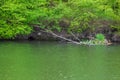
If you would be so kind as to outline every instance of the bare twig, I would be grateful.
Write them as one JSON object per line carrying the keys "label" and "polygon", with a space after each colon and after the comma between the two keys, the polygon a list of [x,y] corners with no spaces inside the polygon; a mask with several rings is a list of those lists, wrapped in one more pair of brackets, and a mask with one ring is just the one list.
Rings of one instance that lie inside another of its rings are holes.
{"label": "bare twig", "polygon": [[80,39],[71,32],[71,34],[74,38],[80,42]]}

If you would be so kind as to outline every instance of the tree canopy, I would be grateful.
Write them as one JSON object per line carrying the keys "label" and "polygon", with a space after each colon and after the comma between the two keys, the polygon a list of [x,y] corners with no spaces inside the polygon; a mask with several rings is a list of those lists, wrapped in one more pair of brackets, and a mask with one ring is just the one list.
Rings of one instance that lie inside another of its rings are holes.
{"label": "tree canopy", "polygon": [[11,39],[15,37],[17,35],[23,35],[28,34],[32,31],[33,25],[38,25],[39,27],[43,29],[45,28],[53,30],[59,30],[57,31],[65,30],[68,32],[72,32],[70,31],[77,32],[82,32],[88,29],[93,30],[101,25],[102,25],[101,21],[106,21],[111,25],[108,27],[115,28],[117,32],[120,32],[120,0],[1,0],[0,3],[0,38],[7,39]]}

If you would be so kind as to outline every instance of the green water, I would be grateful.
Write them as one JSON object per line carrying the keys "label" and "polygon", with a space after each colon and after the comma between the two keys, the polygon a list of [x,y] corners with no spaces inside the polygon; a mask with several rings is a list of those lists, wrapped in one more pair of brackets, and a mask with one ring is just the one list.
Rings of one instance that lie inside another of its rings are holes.
{"label": "green water", "polygon": [[47,42],[0,42],[0,80],[120,80],[120,45],[104,46],[84,46],[69,44],[64,44],[52,42],[51,43]]}

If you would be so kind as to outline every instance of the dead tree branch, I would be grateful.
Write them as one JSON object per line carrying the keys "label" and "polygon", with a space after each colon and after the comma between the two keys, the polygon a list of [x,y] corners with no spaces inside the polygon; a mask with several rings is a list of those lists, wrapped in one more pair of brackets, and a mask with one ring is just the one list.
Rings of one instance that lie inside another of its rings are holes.
{"label": "dead tree branch", "polygon": [[44,29],[46,30],[39,30],[42,32],[48,33],[53,35],[54,36],[62,39],[75,44],[81,44],[81,43],[67,38],[62,36],[58,35],[50,30]]}

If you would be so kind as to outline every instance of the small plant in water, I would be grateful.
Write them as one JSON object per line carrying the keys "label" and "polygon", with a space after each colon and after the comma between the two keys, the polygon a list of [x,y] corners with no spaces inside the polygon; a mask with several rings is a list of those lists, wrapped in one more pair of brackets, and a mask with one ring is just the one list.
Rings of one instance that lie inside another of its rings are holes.
{"label": "small plant in water", "polygon": [[105,40],[105,36],[103,34],[99,33],[100,34],[96,34],[95,38],[100,41],[104,41]]}

